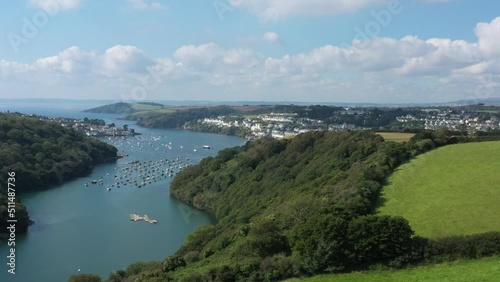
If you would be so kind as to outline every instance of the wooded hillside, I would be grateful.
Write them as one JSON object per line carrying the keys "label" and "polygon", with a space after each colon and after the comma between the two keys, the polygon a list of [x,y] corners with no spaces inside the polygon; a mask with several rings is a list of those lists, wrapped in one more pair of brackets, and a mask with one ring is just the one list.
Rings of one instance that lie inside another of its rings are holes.
{"label": "wooded hillside", "polygon": [[42,121],[36,118],[4,113],[0,113],[0,232],[4,232],[6,227],[7,211],[7,196],[6,196],[8,172],[15,172],[16,208],[16,214],[18,221],[17,232],[25,232],[30,222],[25,208],[20,201],[20,193],[28,191],[45,189],[50,186],[78,176],[82,176],[90,172],[94,165],[116,159],[118,150],[112,146],[93,138],[87,136],[53,122]]}

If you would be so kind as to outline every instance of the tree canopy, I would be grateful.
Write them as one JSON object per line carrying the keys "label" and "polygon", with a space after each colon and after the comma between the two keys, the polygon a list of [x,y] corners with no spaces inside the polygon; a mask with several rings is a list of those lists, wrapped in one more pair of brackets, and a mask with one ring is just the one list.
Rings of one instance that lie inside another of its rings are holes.
{"label": "tree canopy", "polygon": [[17,231],[25,232],[30,222],[26,209],[19,199],[19,193],[28,191],[45,189],[50,186],[72,178],[90,173],[94,165],[115,159],[117,155],[117,149],[112,146],[54,122],[43,121],[36,118],[12,114],[0,113],[0,230],[4,231],[6,226],[8,197],[6,196],[8,172],[15,172],[16,216],[18,220]]}

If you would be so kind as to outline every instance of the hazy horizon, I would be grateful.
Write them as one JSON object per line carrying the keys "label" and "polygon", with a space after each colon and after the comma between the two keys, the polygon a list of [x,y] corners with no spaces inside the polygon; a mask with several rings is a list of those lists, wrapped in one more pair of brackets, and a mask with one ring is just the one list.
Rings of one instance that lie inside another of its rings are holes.
{"label": "hazy horizon", "polygon": [[[172,106],[193,105],[209,105],[213,104],[220,105],[242,105],[247,104],[258,105],[292,104],[301,105],[372,105],[376,106],[399,105],[403,106],[442,105],[468,104],[469,105],[480,103],[484,103],[488,105],[500,105],[500,96],[487,99],[461,100],[442,102],[433,102],[407,103],[386,103],[366,102],[362,101],[356,102],[344,102],[340,101],[332,102],[302,101],[266,101],[228,100],[135,100],[124,101],[120,100],[96,99],[79,99],[57,98],[0,98],[0,101],[44,101],[48,102],[52,101],[56,101],[100,103],[99,105],[105,105],[117,103],[148,103],[172,104]],[[4,107],[8,107],[4,105],[0,105]]]}

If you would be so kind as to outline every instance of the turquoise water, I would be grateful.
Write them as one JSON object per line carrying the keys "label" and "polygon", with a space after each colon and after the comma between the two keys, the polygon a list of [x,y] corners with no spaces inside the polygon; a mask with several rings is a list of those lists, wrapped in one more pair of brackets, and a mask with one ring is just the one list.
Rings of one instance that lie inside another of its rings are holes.
{"label": "turquoise water", "polygon": [[[244,144],[244,139],[220,135],[199,133],[177,130],[160,130],[139,128],[126,121],[118,120],[112,115],[100,115],[84,114],[90,118],[102,117],[119,125],[126,123],[144,135],[127,139],[104,139],[107,143],[112,143],[129,156],[112,163],[97,166],[90,175],[57,186],[45,191],[24,194],[20,197],[28,209],[31,217],[36,223],[30,227],[27,235],[18,235],[16,239],[16,275],[7,273],[7,259],[8,247],[5,241],[0,244],[0,252],[4,260],[0,274],[0,281],[44,281],[51,282],[66,281],[69,276],[77,273],[78,269],[83,273],[95,273],[105,278],[110,272],[125,268],[129,264],[138,261],[162,260],[180,247],[187,235],[200,225],[214,222],[210,215],[196,210],[176,200],[169,197],[169,176],[139,189],[134,185],[114,187],[109,191],[105,188],[115,183],[114,175],[124,174],[115,168],[125,167],[130,161],[182,160],[183,164],[195,163],[204,157],[215,155],[218,150]],[[130,213],[146,214],[159,221],[156,225],[142,221],[133,222],[128,218]],[[104,186],[86,185],[85,184],[102,177]],[[209,145],[214,149],[208,150],[202,149],[202,145]]]}

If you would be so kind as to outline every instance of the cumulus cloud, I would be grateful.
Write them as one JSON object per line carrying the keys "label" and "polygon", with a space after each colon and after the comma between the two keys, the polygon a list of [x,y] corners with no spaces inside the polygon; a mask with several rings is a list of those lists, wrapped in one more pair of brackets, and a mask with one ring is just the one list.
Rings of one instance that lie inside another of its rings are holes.
{"label": "cumulus cloud", "polygon": [[[255,99],[294,100],[334,100],[339,101],[355,99],[366,101],[381,100],[419,101],[430,99],[441,101],[462,99],[463,95],[473,97],[477,88],[485,84],[489,93],[497,93],[500,82],[500,54],[494,47],[496,43],[500,17],[488,23],[479,23],[476,28],[477,42],[439,38],[421,39],[415,36],[406,36],[399,39],[391,38],[374,38],[363,41],[354,40],[350,46],[326,45],[304,52],[276,57],[266,57],[249,48],[225,48],[214,43],[181,46],[169,56],[161,58],[151,58],[136,46],[115,45],[101,53],[83,50],[76,46],[67,49],[54,56],[39,59],[29,64],[0,60],[0,80],[3,84],[12,80],[27,80],[36,78],[43,83],[54,82],[61,76],[77,79],[85,74],[92,76],[94,81],[111,81],[110,84],[119,83],[120,87],[137,85],[141,80],[150,79],[153,71],[155,77],[169,85],[189,85],[190,93],[197,87],[202,92],[208,87],[227,87],[218,91],[234,91],[243,99],[255,94]],[[327,98],[325,93],[339,93],[337,98]],[[488,77],[487,83],[483,83],[484,77]]]}
{"label": "cumulus cloud", "polygon": [[43,58],[38,59],[35,63],[34,66],[41,69],[51,70],[68,74],[73,73],[77,73],[82,74],[91,71],[95,64],[96,54],[93,52],[89,52],[82,50],[77,46],[73,46],[61,52],[55,56]]}
{"label": "cumulus cloud", "polygon": [[281,43],[281,41],[280,37],[277,33],[273,32],[265,32],[263,36],[262,37],[263,40],[268,42],[277,43]]}
{"label": "cumulus cloud", "polygon": [[47,12],[52,13],[53,13],[66,10],[71,10],[79,8],[81,4],[82,0],[29,0],[28,4],[29,6],[39,8]]}
{"label": "cumulus cloud", "polygon": [[182,46],[175,51],[173,56],[181,64],[185,67],[195,70],[220,70],[232,68],[232,72],[236,69],[241,71],[256,66],[260,60],[258,55],[253,51],[249,49],[224,49],[214,43],[209,43],[196,46],[192,45]]}
{"label": "cumulus cloud", "polygon": [[286,18],[292,16],[315,16],[330,15],[354,12],[364,8],[388,3],[388,0],[311,0],[307,1],[299,0],[230,0],[229,2],[233,7],[247,10],[267,20],[273,20]]}
{"label": "cumulus cloud", "polygon": [[[229,3],[232,7],[246,10],[257,15],[264,20],[278,20],[296,16],[317,16],[334,15],[355,12],[367,8],[371,8],[384,5],[396,0],[310,0],[306,1],[302,0],[229,0]],[[453,0],[411,0],[427,3],[450,2]]]}
{"label": "cumulus cloud", "polygon": [[121,75],[125,73],[140,73],[145,72],[148,66],[152,66],[153,62],[150,58],[148,58],[144,51],[134,46],[129,46],[118,45],[113,47],[106,50],[102,57],[102,63],[103,73],[107,75],[116,76]]}
{"label": "cumulus cloud", "polygon": [[500,55],[500,48],[498,48],[500,45],[500,17],[498,17],[489,23],[480,23],[476,25],[475,33],[479,40],[479,47],[482,53],[487,57],[498,56]]}

